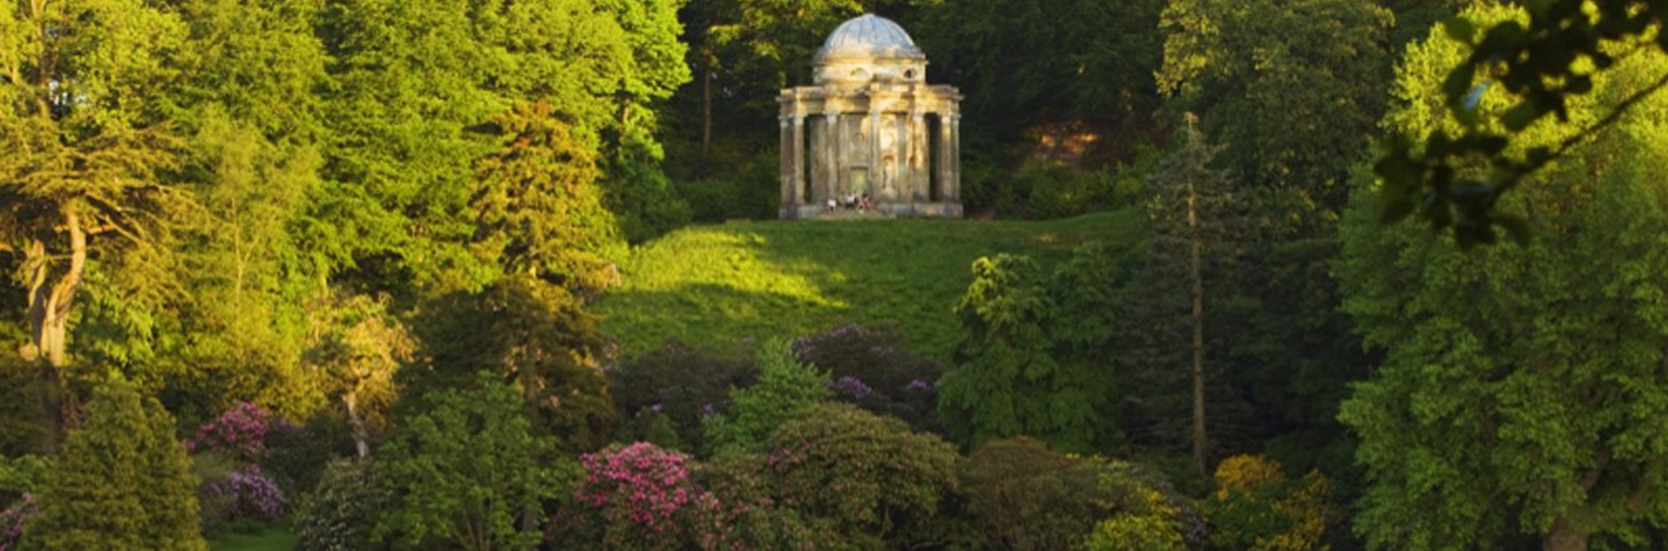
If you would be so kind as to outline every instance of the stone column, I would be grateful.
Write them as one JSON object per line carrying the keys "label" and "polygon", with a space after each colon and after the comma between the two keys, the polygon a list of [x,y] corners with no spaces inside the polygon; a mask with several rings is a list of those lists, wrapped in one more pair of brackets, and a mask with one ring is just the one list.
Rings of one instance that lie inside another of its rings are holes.
{"label": "stone column", "polygon": [[805,203],[804,191],[805,155],[804,116],[797,114],[792,117],[792,130],[791,134],[793,155],[794,161],[792,165],[793,169],[791,180],[792,191],[791,196],[795,211]]}
{"label": "stone column", "polygon": [[909,127],[907,132],[909,136],[908,173],[906,180],[908,184],[909,202],[915,202],[922,199],[923,191],[927,186],[930,179],[926,169],[927,165],[927,137],[924,113],[917,111],[911,114]]}
{"label": "stone column", "polygon": [[938,168],[937,172],[938,178],[938,184],[933,193],[937,202],[948,201],[952,175],[951,168],[953,149],[951,131],[951,116],[947,113],[939,113],[940,124],[937,145]]}
{"label": "stone column", "polygon": [[791,172],[795,163],[793,158],[794,150],[790,142],[792,135],[790,128],[791,122],[788,116],[782,114],[779,118],[780,136],[780,174],[781,187],[779,217],[785,219],[793,217],[795,212],[792,201],[792,177]]}
{"label": "stone column", "polygon": [[882,166],[882,153],[880,144],[881,128],[882,121],[881,112],[875,102],[871,101],[870,110],[870,154],[868,176],[869,193],[875,196],[879,196],[880,187],[884,182],[884,170]]}
{"label": "stone column", "polygon": [[843,134],[840,124],[841,113],[837,111],[824,114],[825,122],[824,137],[824,149],[821,153],[825,155],[825,162],[826,176],[824,182],[823,197],[824,203],[829,198],[837,198],[839,194],[841,177],[840,156],[843,139]]}
{"label": "stone column", "polygon": [[961,116],[957,113],[952,113],[950,117],[950,142],[947,148],[949,157],[950,177],[947,181],[945,200],[949,202],[959,202],[960,175],[961,177],[959,148],[960,140],[959,124]]}
{"label": "stone column", "polygon": [[821,205],[826,199],[823,195],[827,177],[827,157],[825,152],[828,147],[827,125],[822,123],[812,125],[813,120],[807,120],[807,130],[810,136],[809,152],[805,155],[810,165],[809,195],[805,202]]}

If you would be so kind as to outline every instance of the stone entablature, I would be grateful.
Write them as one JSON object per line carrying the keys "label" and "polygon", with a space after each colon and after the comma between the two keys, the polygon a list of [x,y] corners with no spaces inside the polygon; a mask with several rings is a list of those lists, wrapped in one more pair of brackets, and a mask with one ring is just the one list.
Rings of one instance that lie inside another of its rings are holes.
{"label": "stone entablature", "polygon": [[867,14],[844,23],[832,33],[814,60],[813,86],[784,89],[780,97],[782,219],[810,218],[827,210],[830,198],[840,203],[848,196],[870,194],[876,210],[894,215],[959,217],[963,213],[959,197],[959,92],[952,86],[925,84],[926,58],[899,26],[883,18]]}

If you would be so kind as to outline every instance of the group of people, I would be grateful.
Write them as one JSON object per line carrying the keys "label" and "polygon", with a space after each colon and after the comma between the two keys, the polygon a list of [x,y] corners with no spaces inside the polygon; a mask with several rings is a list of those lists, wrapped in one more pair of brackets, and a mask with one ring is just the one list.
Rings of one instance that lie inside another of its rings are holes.
{"label": "group of people", "polygon": [[860,196],[856,194],[848,194],[838,200],[832,197],[827,200],[827,212],[834,212],[842,207],[847,210],[855,210],[870,211],[874,210],[874,204],[872,194],[865,193]]}

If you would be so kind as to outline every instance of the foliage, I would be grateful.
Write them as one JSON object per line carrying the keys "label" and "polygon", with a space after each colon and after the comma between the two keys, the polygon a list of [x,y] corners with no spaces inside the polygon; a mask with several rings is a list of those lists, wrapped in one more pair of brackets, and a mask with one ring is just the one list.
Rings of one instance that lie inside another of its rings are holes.
{"label": "foliage", "polygon": [[775,485],[779,507],[792,508],[822,530],[829,548],[856,549],[908,548],[929,541],[948,494],[957,490],[956,470],[959,457],[952,446],[933,435],[912,433],[900,420],[879,417],[849,405],[823,402],[806,408],[774,432],[761,448],[768,451],[767,478]]}
{"label": "foliage", "polygon": [[20,498],[14,501],[9,501],[7,506],[0,510],[0,551],[18,551],[22,542],[22,537],[28,523],[38,512],[39,506],[32,493],[24,493]]}
{"label": "foliage", "polygon": [[[1066,297],[1083,291],[1074,285],[1056,285],[1030,257],[1005,255],[976,260],[972,267],[975,278],[956,310],[966,333],[955,354],[956,365],[940,379],[940,417],[945,420],[954,439],[971,449],[990,439],[1026,435],[1032,435],[1063,449],[1083,452],[1094,448],[1110,429],[1102,416],[1108,382],[1097,364],[1081,362],[1065,348],[1073,343],[1067,335],[1054,333],[1058,326],[1082,323],[1086,319],[1073,318],[1069,321],[1058,314]],[[1109,333],[1087,336],[1090,340],[1109,337]],[[1102,280],[1091,285],[1111,285],[1117,282]],[[1070,276],[1070,263],[1060,274]]]}
{"label": "foliage", "polygon": [[604,375],[598,367],[609,344],[598,331],[596,318],[584,310],[578,298],[563,288],[529,276],[504,277],[479,294],[452,294],[435,302],[419,324],[423,362],[401,370],[396,381],[405,387],[406,396],[418,396],[434,390],[469,386],[484,370],[520,393],[536,434],[555,437],[558,448],[569,453],[600,448],[615,430],[615,412]]}
{"label": "foliage", "polygon": [[326,466],[311,494],[299,506],[293,519],[304,551],[354,551],[373,548],[370,542],[370,535],[377,518],[391,499],[379,481],[372,463],[369,459],[337,459]]}
{"label": "foliage", "polygon": [[299,496],[313,489],[326,466],[334,458],[352,453],[353,443],[347,423],[338,416],[325,413],[316,415],[301,426],[281,426],[267,435],[265,450],[255,463],[265,475],[272,478],[286,495]]}
{"label": "foliage", "polygon": [[[703,449],[701,420],[727,407],[729,390],[754,385],[759,369],[749,361],[701,351],[673,339],[649,353],[624,360],[607,370],[611,390],[620,418],[628,420],[622,425],[619,439],[625,441],[648,439],[648,430],[655,423],[668,423],[683,451],[694,452]],[[668,447],[666,442],[649,439],[659,446]]]}
{"label": "foliage", "polygon": [[1056,454],[1040,441],[1027,437],[988,441],[972,454],[964,465],[960,477],[962,488],[966,495],[965,510],[979,530],[988,549],[1011,551],[1043,551],[1080,549],[1097,522],[1111,513],[1107,506],[1113,498],[1098,485],[1102,462]]}
{"label": "foliage", "polygon": [[571,464],[546,465],[540,461],[553,452],[551,440],[534,435],[521,395],[490,372],[481,372],[472,386],[431,391],[424,396],[424,410],[403,418],[392,440],[382,451],[375,471],[392,499],[385,509],[377,511],[372,538],[402,548],[425,548],[435,546],[481,551],[532,546],[541,539],[537,520],[527,515],[539,515],[540,504],[561,494],[573,473]]}
{"label": "foliage", "polygon": [[918,431],[937,432],[940,426],[936,416],[937,390],[935,383],[943,372],[943,365],[916,355],[904,348],[897,330],[888,326],[844,325],[826,331],[795,339],[792,344],[795,356],[802,361],[828,371],[833,378],[827,383],[835,399],[856,405],[875,414],[899,418]]}
{"label": "foliage", "polygon": [[620,246],[614,215],[603,208],[601,192],[596,186],[597,173],[595,155],[573,136],[572,125],[547,102],[518,105],[493,119],[493,132],[503,137],[507,145],[478,162],[470,202],[475,218],[472,251],[483,260],[502,266],[505,272],[539,277],[561,284],[582,295],[603,291],[618,278],[605,256]]}
{"label": "foliage", "polygon": [[1348,171],[1361,152],[1383,110],[1393,16],[1372,2],[1350,0],[1189,0],[1167,4],[1161,19],[1165,31],[1164,62],[1157,74],[1158,88],[1172,98],[1172,107],[1199,114],[1209,141],[1222,145],[1221,166],[1244,186],[1289,190],[1330,212],[1340,212],[1346,198]]}
{"label": "foliage", "polygon": [[985,0],[963,1],[930,0],[918,3],[919,21],[910,28],[933,63],[929,77],[958,85],[967,98],[962,107],[971,122],[963,132],[992,134],[995,143],[1018,143],[1021,132],[1039,123],[1067,120],[1088,121],[1109,127],[1102,137],[1127,149],[1151,123],[1150,114],[1159,101],[1153,75],[1162,60],[1163,38],[1157,25],[1164,2],[1152,0],[1109,2],[1082,0],[1043,3],[1020,0]]}
{"label": "foliage", "polygon": [[[1480,549],[1522,544],[1524,538],[1539,538],[1547,549],[1574,549],[1609,544],[1636,545],[1668,515],[1668,499],[1641,490],[1665,483],[1656,467],[1668,438],[1657,418],[1666,391],[1661,374],[1664,313],[1662,279],[1652,276],[1668,267],[1660,242],[1668,227],[1660,176],[1664,165],[1663,100],[1659,95],[1542,171],[1501,210],[1526,220],[1536,237],[1525,245],[1462,250],[1452,246],[1459,237],[1431,232],[1410,222],[1379,226],[1376,214],[1394,192],[1361,179],[1343,228],[1344,254],[1335,269],[1345,292],[1344,310],[1354,318],[1365,343],[1386,355],[1371,380],[1357,384],[1339,417],[1362,438],[1356,458],[1366,466],[1369,486],[1353,524],[1371,548],[1426,549]],[[1397,80],[1403,105],[1385,121],[1395,131],[1456,127],[1455,115],[1444,107],[1442,82],[1465,53],[1458,40],[1437,31],[1410,52]],[[1663,55],[1647,49],[1593,77],[1594,91],[1569,105],[1571,121],[1596,120],[1661,71]],[[1514,148],[1553,144],[1579,134],[1581,125],[1544,120],[1519,133]],[[1504,21],[1518,16],[1513,8],[1493,7],[1467,12],[1475,20]],[[1500,90],[1480,96],[1479,109],[1491,113],[1515,102]],[[1479,163],[1465,170],[1490,170]]]}
{"label": "foliage", "polygon": [[32,544],[55,550],[100,550],[116,548],[175,550],[202,550],[207,547],[198,529],[198,505],[194,491],[195,484],[184,448],[174,436],[174,420],[154,398],[142,398],[132,384],[115,377],[97,388],[86,408],[86,419],[81,428],[70,432],[40,498],[40,513],[28,526],[25,535]]}
{"label": "foliage", "polygon": [[[359,457],[369,456],[369,440],[385,434],[390,425],[389,416],[399,390],[394,376],[403,364],[411,361],[417,345],[409,327],[392,314],[389,297],[337,292],[312,304],[314,315],[302,361],[316,373],[323,394],[341,405],[340,413],[347,421]],[[314,416],[314,421],[327,416]],[[316,424],[310,421],[309,426],[316,428]]]}
{"label": "foliage", "polygon": [[[1463,46],[1462,61],[1450,64],[1441,75],[1440,103],[1458,125],[1421,128],[1398,128],[1384,143],[1372,171],[1384,181],[1385,195],[1379,216],[1393,222],[1414,213],[1437,231],[1450,229],[1459,246],[1495,242],[1497,226],[1519,241],[1528,239],[1526,219],[1500,206],[1501,198],[1514,188],[1534,183],[1532,176],[1606,129],[1668,85],[1668,75],[1655,75],[1615,98],[1606,114],[1587,120],[1572,114],[1583,100],[1598,95],[1595,80],[1607,72],[1627,72],[1617,68],[1638,49],[1668,50],[1668,35],[1661,32],[1668,8],[1654,2],[1558,0],[1525,4],[1520,17],[1479,17],[1477,11],[1443,22],[1443,32]],[[1581,129],[1562,141],[1546,142],[1527,135],[1526,129],[1548,121]],[[1496,109],[1481,109],[1479,98],[1496,90],[1508,92],[1512,97]],[[1473,170],[1475,159],[1485,160],[1488,170]]]}
{"label": "foliage", "polygon": [[1167,484],[1141,466],[1117,461],[1103,463],[1098,482],[1099,489],[1113,497],[1104,505],[1113,512],[1106,518],[1098,522],[1085,542],[1086,551],[1115,551],[1133,549],[1164,551],[1184,551],[1202,535],[1202,524],[1196,512],[1186,500],[1172,494]]}
{"label": "foliage", "polygon": [[713,498],[714,507],[705,514],[700,547],[703,551],[812,551],[827,543],[823,533],[814,530],[814,524],[797,509],[782,506],[774,484],[768,456],[759,453],[724,453],[714,458],[695,474]]}
{"label": "foliage", "polygon": [[[1243,267],[1254,229],[1246,190],[1236,189],[1228,173],[1213,166],[1221,148],[1209,144],[1190,118],[1175,149],[1150,176],[1147,209],[1155,230],[1139,275],[1142,292],[1133,294],[1124,306],[1129,325],[1125,338],[1132,352],[1125,360],[1134,366],[1135,377],[1147,391],[1136,402],[1142,414],[1160,426],[1158,441],[1170,444],[1186,441],[1192,447],[1196,468],[1204,475],[1213,441],[1210,434],[1215,421],[1228,417],[1222,390],[1227,388],[1226,350],[1233,341],[1234,300],[1244,300],[1238,273]],[[1191,426],[1173,428],[1167,419],[1191,419]]]}
{"label": "foliage", "polygon": [[730,447],[750,449],[763,442],[786,421],[796,416],[801,409],[829,398],[830,392],[826,385],[829,379],[826,372],[797,361],[789,344],[784,341],[770,341],[761,345],[757,352],[759,374],[757,382],[745,388],[732,388],[729,410],[701,419],[708,454]]}
{"label": "foliage", "polygon": [[691,459],[681,453],[663,450],[649,443],[639,442],[629,445],[615,444],[597,453],[582,456],[581,463],[586,478],[574,488],[572,498],[554,518],[555,539],[561,549],[651,550],[679,550],[693,548],[699,540],[705,514],[715,508],[713,497],[697,486],[690,477]]}
{"label": "foliage", "polygon": [[1216,549],[1258,551],[1315,551],[1329,548],[1323,543],[1327,526],[1334,516],[1329,503],[1330,485],[1324,476],[1314,470],[1297,481],[1287,477],[1276,462],[1257,456],[1236,455],[1225,459],[1219,464],[1214,476],[1220,488],[1200,505],[1211,526],[1210,541]]}
{"label": "foliage", "polygon": [[9,503],[25,494],[36,494],[40,493],[53,466],[52,460],[46,457],[30,455],[13,458],[0,457],[0,503]]}

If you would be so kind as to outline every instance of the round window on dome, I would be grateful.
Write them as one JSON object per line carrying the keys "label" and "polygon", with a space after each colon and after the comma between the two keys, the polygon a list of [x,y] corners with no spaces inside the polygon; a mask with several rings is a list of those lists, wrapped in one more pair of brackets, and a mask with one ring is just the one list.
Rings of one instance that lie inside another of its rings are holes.
{"label": "round window on dome", "polygon": [[908,69],[904,71],[903,75],[906,80],[914,80],[916,77],[916,71],[913,69]]}
{"label": "round window on dome", "polygon": [[866,80],[869,75],[866,69],[858,68],[851,71],[850,77],[855,80]]}

